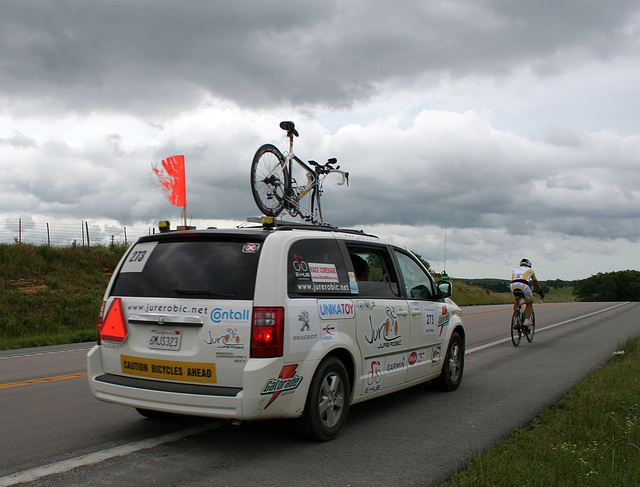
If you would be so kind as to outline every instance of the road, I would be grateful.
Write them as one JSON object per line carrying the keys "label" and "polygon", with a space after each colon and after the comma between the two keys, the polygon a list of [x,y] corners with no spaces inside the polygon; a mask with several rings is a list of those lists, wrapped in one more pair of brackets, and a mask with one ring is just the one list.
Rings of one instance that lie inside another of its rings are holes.
{"label": "road", "polygon": [[446,394],[424,385],[353,406],[345,430],[336,440],[322,444],[298,440],[287,420],[235,425],[216,420],[185,418],[168,424],[144,419],[135,410],[94,400],[89,392],[84,370],[89,343],[0,352],[0,487],[25,482],[31,486],[131,485],[142,486],[231,486],[235,485],[326,486],[430,485],[445,479],[468,463],[472,456],[501,441],[518,428],[525,427],[538,412],[554,403],[578,381],[604,363],[627,337],[640,334],[639,303],[570,303],[535,305],[538,330],[532,345],[524,341],[515,349],[506,334],[511,312],[510,306],[463,307],[463,317],[468,333],[464,381],[457,391]]}

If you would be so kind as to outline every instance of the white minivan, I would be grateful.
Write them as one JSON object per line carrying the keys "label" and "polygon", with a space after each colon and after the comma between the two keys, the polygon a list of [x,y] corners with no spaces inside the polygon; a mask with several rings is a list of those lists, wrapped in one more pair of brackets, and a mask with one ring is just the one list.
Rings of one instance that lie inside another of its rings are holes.
{"label": "white minivan", "polygon": [[334,438],[344,425],[350,405],[432,380],[445,390],[455,390],[461,382],[464,364],[465,334],[459,307],[450,300],[451,283],[436,283],[412,252],[382,242],[379,238],[362,232],[317,225],[289,224],[266,219],[264,224],[246,224],[238,228],[174,231],[144,236],[124,255],[106,290],[98,331],[98,344],[88,353],[88,376],[92,394],[100,400],[134,407],[144,416],[155,418],[172,413],[242,420],[259,420],[273,418],[299,418],[299,430],[309,438],[322,441]]}

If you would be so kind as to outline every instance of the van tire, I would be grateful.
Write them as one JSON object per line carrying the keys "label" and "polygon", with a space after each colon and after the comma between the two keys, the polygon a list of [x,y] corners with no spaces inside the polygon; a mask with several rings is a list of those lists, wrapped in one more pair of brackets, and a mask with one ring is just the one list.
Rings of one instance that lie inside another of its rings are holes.
{"label": "van tire", "polygon": [[462,380],[464,365],[464,357],[465,353],[464,346],[464,341],[458,332],[454,332],[450,339],[440,377],[434,380],[435,385],[440,389],[444,391],[452,391],[458,388]]}
{"label": "van tire", "polygon": [[304,411],[300,421],[299,430],[304,437],[317,441],[327,441],[337,437],[347,418],[350,400],[350,386],[347,372],[342,362],[335,357],[328,357],[319,366],[312,380],[307,397]]}

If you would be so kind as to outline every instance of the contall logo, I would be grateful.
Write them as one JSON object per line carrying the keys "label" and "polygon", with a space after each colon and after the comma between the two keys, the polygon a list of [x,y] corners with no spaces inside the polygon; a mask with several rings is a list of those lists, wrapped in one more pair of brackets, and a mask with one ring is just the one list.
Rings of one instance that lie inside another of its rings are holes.
{"label": "contall logo", "polygon": [[212,310],[210,315],[211,319],[215,323],[219,323],[223,321],[249,321],[250,317],[250,309],[236,310],[231,308],[227,309],[220,308],[216,308]]}

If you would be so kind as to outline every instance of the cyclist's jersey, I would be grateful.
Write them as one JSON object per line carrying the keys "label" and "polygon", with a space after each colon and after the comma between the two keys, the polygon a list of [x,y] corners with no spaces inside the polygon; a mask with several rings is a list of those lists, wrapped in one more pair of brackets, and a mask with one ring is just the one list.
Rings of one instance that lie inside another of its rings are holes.
{"label": "cyclist's jersey", "polygon": [[531,287],[531,281],[536,279],[534,271],[530,268],[525,266],[519,266],[514,268],[512,274],[512,280],[510,288],[512,295],[516,289],[521,291],[527,303],[533,303],[533,293]]}
{"label": "cyclist's jersey", "polygon": [[527,284],[530,285],[531,281],[536,279],[535,273],[531,268],[524,266],[519,266],[514,268],[512,274],[512,282],[515,283]]}

